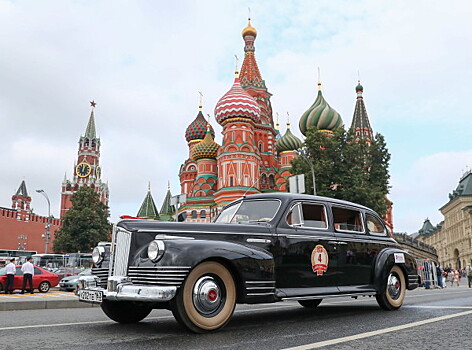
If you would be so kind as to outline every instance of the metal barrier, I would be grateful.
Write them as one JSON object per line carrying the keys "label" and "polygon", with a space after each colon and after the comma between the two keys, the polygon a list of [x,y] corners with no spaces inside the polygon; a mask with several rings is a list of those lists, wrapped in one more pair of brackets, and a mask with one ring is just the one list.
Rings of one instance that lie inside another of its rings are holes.
{"label": "metal barrier", "polygon": [[[422,287],[423,285],[426,289],[435,288],[443,288],[443,283],[442,276],[437,276],[437,264],[429,259],[416,259],[417,264],[418,268],[418,273],[421,279]],[[441,281],[437,280],[441,277]]]}

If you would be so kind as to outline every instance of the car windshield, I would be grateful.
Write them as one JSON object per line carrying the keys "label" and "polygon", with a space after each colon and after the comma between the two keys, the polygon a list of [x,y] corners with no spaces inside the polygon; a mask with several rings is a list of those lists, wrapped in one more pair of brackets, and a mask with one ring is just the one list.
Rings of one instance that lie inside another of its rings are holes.
{"label": "car windshield", "polygon": [[81,275],[90,275],[91,273],[91,269],[88,269],[84,270],[80,273],[78,274]]}
{"label": "car windshield", "polygon": [[224,209],[216,219],[214,223],[263,223],[271,221],[277,212],[277,211],[280,206],[280,201],[275,199],[271,200],[244,200],[228,207]]}

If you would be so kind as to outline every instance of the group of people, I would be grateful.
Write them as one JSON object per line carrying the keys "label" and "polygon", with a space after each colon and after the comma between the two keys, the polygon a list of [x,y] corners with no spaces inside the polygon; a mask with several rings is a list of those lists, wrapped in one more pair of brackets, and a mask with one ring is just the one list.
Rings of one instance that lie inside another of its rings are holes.
{"label": "group of people", "polygon": [[[22,265],[21,270],[23,273],[23,281],[21,294],[24,294],[26,289],[26,285],[29,284],[29,290],[28,288],[29,293],[34,294],[33,287],[33,283],[34,267],[32,263],[32,257],[28,256],[25,263]],[[11,258],[9,263],[6,266],[6,275],[5,294],[13,294],[14,286],[14,278],[16,271],[15,258]]]}
{"label": "group of people", "polygon": [[451,287],[455,286],[453,285],[459,286],[463,277],[467,277],[468,281],[468,287],[472,289],[472,268],[469,264],[466,269],[455,269],[449,268],[443,269],[439,264],[437,267],[438,286],[442,288],[446,288],[448,281]]}

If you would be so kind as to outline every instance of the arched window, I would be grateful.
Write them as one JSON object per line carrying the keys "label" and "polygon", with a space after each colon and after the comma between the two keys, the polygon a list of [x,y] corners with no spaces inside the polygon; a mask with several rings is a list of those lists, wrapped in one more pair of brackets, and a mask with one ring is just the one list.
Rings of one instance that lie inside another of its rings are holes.
{"label": "arched window", "polygon": [[201,210],[200,214],[200,218],[206,218],[206,211],[205,210]]}
{"label": "arched window", "polygon": [[261,181],[261,186],[266,186],[267,184],[267,178],[266,174],[262,174]]}
{"label": "arched window", "polygon": [[269,185],[272,189],[275,185],[275,180],[274,175],[270,175],[269,178]]}
{"label": "arched window", "polygon": [[192,219],[196,219],[197,217],[197,211],[196,210],[192,210],[191,213],[191,217]]}

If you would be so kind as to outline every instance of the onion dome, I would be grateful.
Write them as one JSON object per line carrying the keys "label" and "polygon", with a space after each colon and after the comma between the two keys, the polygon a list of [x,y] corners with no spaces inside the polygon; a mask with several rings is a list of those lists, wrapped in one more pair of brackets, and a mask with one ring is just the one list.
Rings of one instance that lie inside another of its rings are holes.
{"label": "onion dome", "polygon": [[261,111],[259,105],[253,97],[241,87],[238,76],[236,76],[234,83],[230,90],[217,102],[215,109],[215,118],[218,123],[222,125],[227,120],[231,118],[250,118],[256,123],[260,121],[260,113]]}
{"label": "onion dome", "polygon": [[360,83],[360,81],[359,81],[357,86],[356,87],[356,92],[363,92],[363,87]]}
{"label": "onion dome", "polygon": [[341,117],[338,112],[333,109],[326,101],[323,96],[321,90],[321,83],[318,83],[318,94],[316,99],[312,106],[303,114],[300,120],[299,125],[301,133],[306,137],[306,132],[309,127],[314,126],[321,130],[327,130],[331,131],[341,126],[342,126],[343,122]]}
{"label": "onion dome", "polygon": [[255,37],[257,36],[257,32],[255,28],[251,26],[250,18],[248,18],[248,25],[247,27],[243,29],[242,33],[243,39],[246,36],[251,36]]}
{"label": "onion dome", "polygon": [[[202,112],[202,107],[200,104],[199,108],[199,112],[197,116],[193,122],[188,126],[185,133],[185,137],[188,143],[194,140],[201,140],[205,137],[207,122]],[[210,132],[212,136],[216,135],[213,129],[210,125]]]}
{"label": "onion dome", "polygon": [[278,140],[277,139],[276,148],[279,154],[285,151],[291,151],[296,150],[302,147],[302,141],[291,132],[290,127],[290,123],[287,123],[287,130],[285,134]]}
{"label": "onion dome", "polygon": [[211,133],[211,125],[207,123],[207,130],[204,139],[196,145],[193,149],[192,154],[192,158],[196,161],[205,158],[214,159],[216,158],[219,145],[215,142]]}

